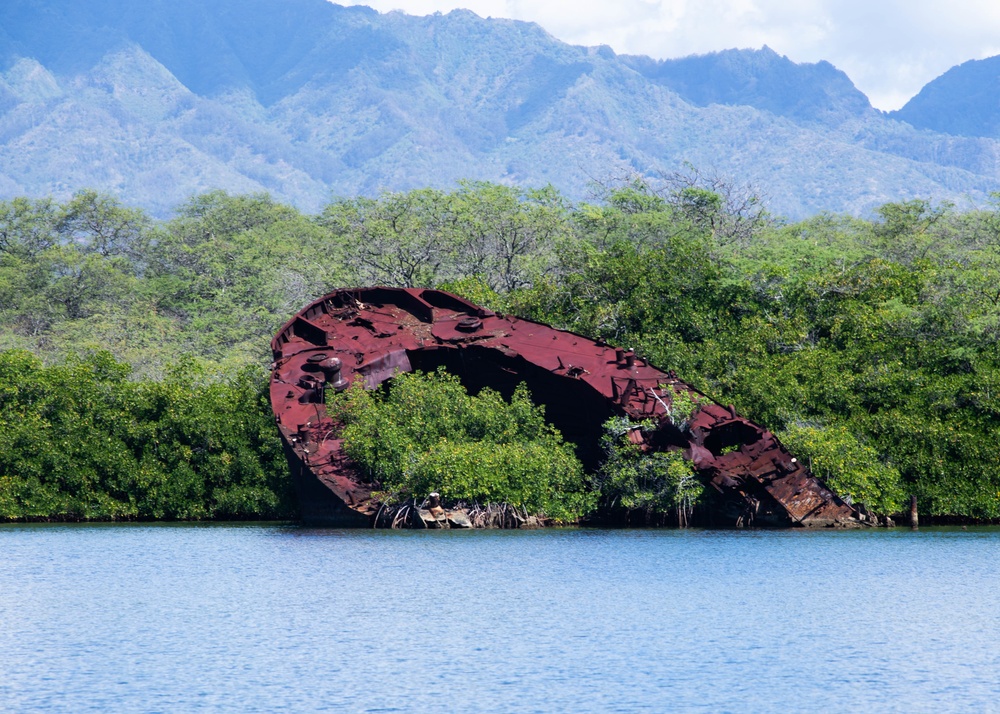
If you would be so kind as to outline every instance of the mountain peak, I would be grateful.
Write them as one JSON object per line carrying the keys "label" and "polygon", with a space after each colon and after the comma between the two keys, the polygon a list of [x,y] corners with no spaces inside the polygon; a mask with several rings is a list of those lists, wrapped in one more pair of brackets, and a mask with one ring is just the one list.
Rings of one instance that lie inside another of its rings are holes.
{"label": "mountain peak", "polygon": [[41,102],[57,98],[63,95],[63,91],[55,77],[43,66],[36,60],[29,58],[19,58],[4,72],[0,74],[0,85],[19,101],[30,102]]}

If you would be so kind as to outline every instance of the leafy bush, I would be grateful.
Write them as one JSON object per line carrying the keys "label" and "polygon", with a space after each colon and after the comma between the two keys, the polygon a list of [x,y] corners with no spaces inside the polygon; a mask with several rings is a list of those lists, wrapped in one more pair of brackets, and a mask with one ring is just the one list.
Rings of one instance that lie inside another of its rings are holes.
{"label": "leafy bush", "polygon": [[368,479],[393,499],[421,498],[436,490],[446,501],[490,503],[505,502],[560,521],[574,521],[594,507],[594,496],[586,490],[582,466],[559,432],[545,422],[543,409],[532,404],[527,388],[521,384],[507,404],[499,393],[488,388],[473,397],[466,392],[457,377],[440,370],[433,374],[412,373],[395,376],[388,390],[366,391],[358,382],[343,394],[330,398],[328,407],[345,424],[342,433],[347,455],[363,467]]}
{"label": "leafy bush", "polygon": [[826,482],[836,493],[850,502],[862,504],[879,513],[894,513],[903,507],[904,494],[900,473],[895,467],[882,461],[875,449],[861,441],[844,426],[819,426],[793,425],[780,434],[780,438],[792,452],[809,465],[811,471]]}
{"label": "leafy bush", "polygon": [[697,393],[682,389],[673,391],[672,397],[667,410],[667,415],[670,422],[682,432],[688,431],[691,420],[697,411],[707,400]]}
{"label": "leafy bush", "polygon": [[652,428],[652,422],[635,423],[626,417],[615,417],[605,422],[601,444],[605,457],[596,477],[602,505],[609,508],[621,507],[629,511],[642,511],[649,520],[676,511],[679,525],[684,525],[703,492],[703,486],[696,476],[693,465],[683,457],[679,451],[644,453],[627,438],[631,430]]}
{"label": "leafy bush", "polygon": [[162,382],[130,381],[130,368],[104,352],[48,368],[26,351],[0,352],[0,519],[147,519],[288,518],[294,514],[287,470],[266,397],[267,380],[262,371],[247,367],[225,380],[209,380],[191,359],[174,367]]}

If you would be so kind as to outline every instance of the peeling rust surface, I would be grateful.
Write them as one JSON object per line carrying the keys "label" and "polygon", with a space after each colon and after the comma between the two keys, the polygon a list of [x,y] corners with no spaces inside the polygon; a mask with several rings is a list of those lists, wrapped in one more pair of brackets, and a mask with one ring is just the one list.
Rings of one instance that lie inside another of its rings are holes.
{"label": "peeling rust surface", "polygon": [[[446,367],[474,392],[488,385],[508,397],[520,382],[526,383],[536,403],[545,404],[547,417],[577,448],[578,455],[589,469],[597,465],[602,424],[611,416],[627,415],[635,419],[651,419],[659,426],[650,434],[633,433],[629,437],[644,450],[678,449],[693,463],[712,494],[712,521],[723,526],[821,527],[867,525],[867,517],[838,497],[791,455],[772,433],[702,395],[670,372],[661,371],[630,352],[531,321],[493,313],[447,292],[417,289],[367,288],[336,291],[308,305],[282,327],[271,343],[274,357],[270,387],[271,402],[296,484],[303,520],[341,526],[369,526],[380,504],[343,454],[336,426],[325,411],[324,389],[342,389],[358,378],[372,389],[397,373]],[[703,401],[682,433],[666,415],[675,394],[686,391]]]}

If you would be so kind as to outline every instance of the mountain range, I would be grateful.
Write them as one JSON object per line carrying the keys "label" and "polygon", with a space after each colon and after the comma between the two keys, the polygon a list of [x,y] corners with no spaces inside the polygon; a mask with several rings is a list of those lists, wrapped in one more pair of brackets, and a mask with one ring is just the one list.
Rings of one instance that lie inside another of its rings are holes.
{"label": "mountain range", "polygon": [[845,74],[827,62],[797,64],[768,47],[662,60],[561,43],[536,24],[480,17],[464,10],[421,17],[336,5],[323,0],[6,0],[0,9],[0,199],[20,195],[65,197],[82,188],[98,188],[163,216],[193,194],[220,187],[231,192],[264,192],[312,212],[334,197],[431,186],[446,188],[465,178],[531,186],[553,184],[572,199],[586,199],[594,184],[636,174],[655,176],[688,166],[760,188],[774,213],[796,219],[822,211],[864,214],[884,202],[919,198],[979,205],[1000,188],[1000,57],[961,64],[930,83],[900,111],[878,112]]}

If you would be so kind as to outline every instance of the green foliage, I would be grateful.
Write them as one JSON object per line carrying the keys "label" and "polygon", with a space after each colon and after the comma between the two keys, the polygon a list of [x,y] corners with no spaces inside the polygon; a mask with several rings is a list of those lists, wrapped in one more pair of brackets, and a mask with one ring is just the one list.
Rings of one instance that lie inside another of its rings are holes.
{"label": "green foliage", "polygon": [[863,504],[873,511],[882,514],[896,512],[902,508],[905,494],[900,473],[893,465],[886,463],[872,447],[860,441],[857,436],[844,426],[817,426],[791,425],[779,435],[789,450],[809,465],[810,470],[841,496],[854,503]]}
{"label": "green foliage", "polygon": [[364,468],[370,481],[396,498],[422,498],[434,490],[451,502],[508,503],[560,521],[574,521],[591,509],[594,497],[585,490],[582,468],[570,445],[563,442],[561,435],[544,421],[543,409],[533,406],[526,388],[519,385],[508,404],[495,390],[483,389],[475,398],[467,393],[456,376],[440,371],[432,374],[401,374],[393,379],[388,393],[365,390],[359,382],[341,395],[330,399],[328,406],[345,423],[342,434],[347,454]]}
{"label": "green foliage", "polygon": [[58,208],[50,198],[34,199],[18,197],[8,201],[0,201],[0,252],[31,258],[58,243],[57,226],[60,219]]}
{"label": "green foliage", "polygon": [[138,209],[123,206],[114,198],[92,191],[81,191],[63,205],[46,200],[15,199],[0,203],[0,325],[0,348],[26,348],[56,362],[72,354],[106,347],[136,367],[138,377],[161,377],[167,364],[190,354],[234,371],[250,360],[262,362],[268,358],[268,341],[278,326],[303,304],[343,283],[341,266],[331,255],[330,234],[313,220],[265,195],[231,196],[219,190],[194,197],[179,207],[176,218],[156,224]]}
{"label": "green foliage", "polygon": [[674,390],[672,397],[668,406],[667,414],[669,421],[682,432],[686,432],[689,428],[691,419],[700,407],[707,402],[700,394],[686,390]]}
{"label": "green foliage", "polygon": [[430,287],[441,283],[474,279],[493,291],[508,291],[530,284],[533,277],[550,265],[556,244],[568,233],[566,201],[552,188],[530,190],[482,182],[462,182],[454,192],[425,189],[401,193],[384,193],[376,198],[359,197],[334,201],[325,208],[319,222],[341,243],[343,260],[358,278],[359,283],[411,287]]}
{"label": "green foliage", "polygon": [[[319,216],[307,216],[262,194],[235,196],[218,191],[195,196],[179,206],[173,219],[158,222],[104,194],[83,190],[66,202],[21,197],[0,202],[0,350],[27,349],[42,361],[9,383],[33,383],[35,371],[80,364],[79,357],[106,348],[133,372],[105,390],[124,395],[135,389],[175,389],[173,399],[231,381],[246,364],[267,364],[271,335],[299,307],[334,288],[373,282],[442,286],[496,310],[529,317],[629,348],[773,430],[792,433],[803,424],[827,425],[800,439],[825,475],[854,498],[887,510],[901,492],[918,494],[922,513],[1000,518],[1000,462],[990,448],[1000,441],[1000,203],[965,212],[919,200],[881,206],[869,220],[825,214],[791,225],[774,225],[754,195],[690,171],[656,184],[634,180],[606,191],[603,201],[572,206],[552,188],[536,190],[469,182],[449,191],[427,189],[332,201]],[[230,379],[170,383],[172,367],[188,356]],[[46,417],[26,409],[21,423],[11,418],[7,445],[16,433],[25,445]],[[81,415],[77,442],[104,428]],[[276,454],[272,424],[255,449]],[[39,452],[38,461],[59,474],[57,452]],[[436,458],[457,460],[464,447],[451,444]],[[858,456],[857,466],[833,458],[836,448]],[[195,515],[218,512],[207,495]],[[50,501],[55,513],[86,511]],[[158,473],[141,455],[131,457],[150,474]],[[168,467],[184,483],[181,463]]]}
{"label": "green foliage", "polygon": [[344,258],[364,284],[377,284],[430,287],[439,277],[439,270],[450,249],[449,236],[445,235],[448,219],[445,193],[436,190],[424,189],[405,193],[384,193],[377,198],[361,197],[333,202],[323,211],[322,224],[345,245]]}
{"label": "green foliage", "polygon": [[104,257],[134,254],[141,249],[140,244],[150,225],[150,220],[142,210],[124,206],[117,199],[93,190],[82,190],[75,194],[70,202],[63,208],[57,228],[65,241],[80,246],[85,252],[94,252]]}
{"label": "green foliage", "polygon": [[267,378],[258,370],[247,368],[222,381],[207,380],[191,359],[177,365],[163,382],[130,381],[130,368],[103,352],[59,366],[45,367],[38,359],[23,351],[0,352],[0,519],[136,519],[287,518],[293,514],[285,462],[275,435],[266,396]]}
{"label": "green foliage", "polygon": [[601,444],[604,455],[604,459],[595,477],[595,485],[599,492],[602,506],[612,509],[620,506],[629,511],[643,511],[649,521],[673,512],[678,513],[680,526],[684,524],[694,505],[702,496],[703,486],[698,479],[692,464],[677,451],[645,453],[628,439],[628,433],[635,429],[650,429],[652,423],[634,423],[626,417],[615,417],[605,422]]}
{"label": "green foliage", "polygon": [[622,196],[604,206],[582,208],[573,216],[581,240],[560,254],[562,265],[546,283],[508,295],[505,301],[527,315],[632,348],[660,367],[672,368],[703,391],[730,402],[749,417],[777,431],[801,423],[837,424],[840,430],[817,436],[817,444],[839,443],[863,459],[857,473],[838,467],[830,471],[849,495],[890,510],[901,492],[918,494],[923,513],[1000,518],[1000,461],[983,449],[1000,439],[1000,415],[996,394],[1000,371],[999,222],[997,209],[955,215],[948,206],[932,208],[924,202],[888,206],[872,221],[825,215],[791,226],[761,227],[735,240],[678,216],[678,203],[650,198],[647,188],[628,186]]}

